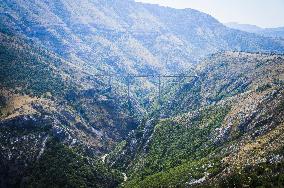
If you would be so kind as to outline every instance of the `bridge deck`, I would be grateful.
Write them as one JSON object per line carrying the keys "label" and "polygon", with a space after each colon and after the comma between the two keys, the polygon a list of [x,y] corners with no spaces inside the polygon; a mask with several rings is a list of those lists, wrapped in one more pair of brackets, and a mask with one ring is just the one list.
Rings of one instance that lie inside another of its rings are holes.
{"label": "bridge deck", "polygon": [[158,98],[159,104],[161,101],[161,83],[162,83],[161,79],[164,78],[198,78],[198,76],[196,75],[175,74],[171,75],[153,74],[136,74],[138,75],[132,74],[123,75],[121,74],[96,74],[92,75],[89,75],[93,77],[98,77],[102,78],[104,77],[108,78],[108,84],[111,89],[111,82],[113,78],[125,78],[127,82],[127,95],[129,107],[129,111],[131,107],[130,89],[131,85],[130,79],[133,78],[150,78],[148,77],[157,78],[158,80]]}

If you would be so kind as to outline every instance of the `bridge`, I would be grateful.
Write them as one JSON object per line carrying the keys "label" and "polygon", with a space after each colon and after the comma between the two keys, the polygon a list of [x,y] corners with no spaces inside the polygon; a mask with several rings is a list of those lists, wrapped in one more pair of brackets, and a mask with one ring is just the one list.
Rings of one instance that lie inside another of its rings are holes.
{"label": "bridge", "polygon": [[158,88],[158,101],[160,104],[161,98],[162,89],[161,87],[163,78],[181,78],[179,79],[186,78],[198,78],[198,76],[196,75],[175,74],[171,75],[153,74],[136,74],[138,75],[132,74],[125,75],[119,74],[93,74],[95,75],[91,75],[91,76],[99,78],[108,78],[108,85],[111,90],[112,88],[112,80],[119,77],[124,79],[126,80],[127,88],[127,96],[129,107],[130,105],[131,100],[130,96],[131,84],[131,80],[137,78],[157,78],[158,82],[157,86]]}

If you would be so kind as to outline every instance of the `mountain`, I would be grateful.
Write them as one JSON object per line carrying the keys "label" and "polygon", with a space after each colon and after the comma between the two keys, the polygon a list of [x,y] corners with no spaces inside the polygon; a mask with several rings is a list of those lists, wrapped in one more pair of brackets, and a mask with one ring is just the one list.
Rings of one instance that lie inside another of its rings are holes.
{"label": "mountain", "polygon": [[[284,52],[284,44],[281,40],[257,35],[228,28],[209,15],[190,9],[181,10],[140,3],[130,0],[83,0],[75,1],[65,0],[43,1],[5,0],[0,2],[0,181],[0,187],[118,187],[125,179],[124,186],[136,185],[142,187],[155,184],[168,185],[185,182],[180,170],[174,170],[182,168],[186,174],[191,173],[190,168],[199,167],[204,160],[211,164],[217,157],[224,158],[226,151],[238,155],[230,150],[230,146],[239,147],[230,143],[239,143],[235,135],[240,135],[240,141],[256,141],[249,137],[251,133],[257,133],[259,127],[272,135],[259,134],[268,142],[278,136],[278,123],[282,121],[282,80],[283,56],[279,54]],[[259,114],[263,112],[264,124],[244,119],[243,113],[254,116],[252,111],[236,113],[245,108],[238,101],[243,101],[243,105],[247,104]],[[246,122],[240,128],[228,136],[220,135],[216,129],[227,133],[227,124],[221,120],[232,118],[238,122]],[[194,77],[172,80],[163,80],[161,100],[157,100],[157,92],[159,75],[180,75],[190,75]],[[212,173],[213,180],[205,177],[207,183],[218,184],[220,179],[216,176],[218,170],[225,169],[217,161]],[[203,178],[204,172],[199,171],[192,178]],[[276,165],[280,163],[271,163],[268,169],[276,171]],[[151,75],[147,78],[132,78],[133,75]],[[166,178],[172,171],[179,172],[170,179]],[[278,156],[277,152],[269,148],[272,157]],[[224,153],[214,156],[215,149],[219,149]],[[270,98],[264,101],[258,100],[260,96]],[[276,139],[277,148],[281,148],[281,143]],[[219,140],[208,140],[209,135]],[[221,51],[247,51],[245,52],[219,52]],[[271,172],[272,177],[282,178]],[[250,91],[256,98],[250,98]],[[259,105],[248,103],[252,100]],[[216,148],[211,142],[219,144]],[[228,160],[226,164],[235,163]]]}
{"label": "mountain", "polygon": [[[76,2],[68,0],[46,1],[26,1],[18,0],[1,2],[0,12],[1,32],[9,36],[18,36],[34,42],[57,56],[68,63],[67,67],[71,67],[76,72],[72,81],[84,86],[86,90],[95,88],[92,81],[97,79],[107,85],[107,79],[95,77],[93,75],[112,74],[120,75],[114,82],[116,89],[120,88],[124,94],[127,90],[127,80],[121,76],[131,74],[179,74],[183,73],[190,74],[193,68],[201,58],[216,52],[229,50],[257,52],[271,52],[282,53],[284,49],[284,41],[259,36],[255,34],[243,32],[228,28],[209,15],[192,9],[179,10],[160,6],[140,3],[128,0],[81,0]],[[156,82],[152,79],[135,79],[131,88],[135,109],[143,113],[153,101],[154,96],[150,94],[156,91]]]}
{"label": "mountain", "polygon": [[14,0],[1,2],[1,28],[2,32],[19,34],[32,39],[56,53],[73,64],[93,74],[98,72],[125,73],[155,73],[180,72],[191,67],[200,57],[222,50],[257,51],[266,51],[283,52],[284,46],[276,41],[251,34],[229,29],[210,16],[195,10],[189,9],[180,10],[135,2],[128,0],[81,0],[76,2],[67,0],[49,1],[28,1]]}
{"label": "mountain", "polygon": [[[284,56],[263,54],[232,52],[213,54],[205,60],[199,68],[198,79],[191,87],[186,81],[180,88],[174,96],[180,102],[175,106],[162,106],[177,112],[168,118],[151,118],[145,121],[130,136],[127,141],[118,146],[116,151],[111,154],[107,159],[113,167],[125,171],[128,176],[128,181],[124,183],[124,187],[159,187],[163,186],[182,187],[230,187],[283,186],[283,143],[282,138],[284,121],[283,117],[284,92],[283,88],[284,68]],[[187,112],[180,111],[184,106],[188,108]],[[198,107],[191,101],[199,101]],[[180,107],[181,103],[186,105]],[[185,94],[180,95],[181,91]]]}
{"label": "mountain", "polygon": [[271,37],[275,37],[282,38],[283,40],[284,36],[284,27],[280,27],[276,28],[269,28],[265,29],[262,31],[261,32],[262,35]]}
{"label": "mountain", "polygon": [[230,22],[225,24],[227,27],[243,31],[251,33],[257,33],[262,31],[264,29],[255,25],[247,24],[240,24],[236,22]]}
{"label": "mountain", "polygon": [[80,85],[71,77],[77,74],[77,70],[72,69],[67,62],[56,55],[38,46],[32,42],[21,38],[8,36],[0,33],[1,38],[0,47],[1,70],[0,97],[0,157],[0,187],[15,187],[24,186],[41,187],[53,182],[55,187],[63,185],[70,186],[99,187],[112,187],[118,185],[121,180],[120,176],[105,167],[101,162],[100,155],[110,150],[116,142],[124,140],[128,132],[135,128],[137,121],[128,118],[121,102],[115,95],[104,90],[108,87],[97,81],[91,82],[97,89],[84,89],[84,85]]}
{"label": "mountain", "polygon": [[227,23],[225,24],[227,27],[243,31],[251,33],[255,33],[263,36],[275,38],[284,38],[284,27],[270,28],[262,28],[254,25],[246,24],[241,24],[234,22],[230,22],[232,23]]}
{"label": "mountain", "polygon": [[[87,77],[76,68],[74,69],[70,64],[54,54],[38,46],[32,42],[16,37],[11,37],[1,33],[1,88],[2,100],[1,119],[10,119],[22,115],[38,115],[43,118],[46,110],[52,118],[59,114],[63,116],[61,124],[66,126],[70,123],[71,127],[75,126],[79,130],[86,132],[82,136],[87,138],[92,146],[96,147],[97,151],[103,151],[107,149],[101,140],[111,147],[113,140],[120,140],[128,133],[124,130],[135,124],[131,119],[128,126],[128,121],[127,110],[123,110],[125,101],[122,101],[116,94],[109,91],[109,86],[103,83],[99,80],[84,81]],[[87,86],[92,85],[93,89]],[[93,138],[95,140],[90,142]]]}

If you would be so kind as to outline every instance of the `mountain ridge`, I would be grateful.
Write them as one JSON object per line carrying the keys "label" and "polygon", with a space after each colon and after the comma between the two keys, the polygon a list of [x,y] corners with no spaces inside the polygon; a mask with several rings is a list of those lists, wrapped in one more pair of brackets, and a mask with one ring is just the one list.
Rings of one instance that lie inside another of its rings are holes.
{"label": "mountain ridge", "polygon": [[[182,64],[180,69],[189,67],[188,58],[195,62],[197,57],[201,56],[206,52],[202,49],[206,49],[211,53],[219,49],[219,45],[224,50],[233,48],[226,45],[226,34],[220,38],[214,34],[214,29],[220,33],[224,32],[230,35],[240,35],[240,39],[244,36],[255,40],[253,35],[247,36],[243,33],[234,33],[234,31],[228,30],[218,22],[213,17],[191,9],[179,10],[146,4],[124,1],[91,1],[83,0],[77,8],[74,3],[66,1],[57,1],[57,3],[46,2],[46,3],[32,2],[26,5],[22,4],[19,8],[23,6],[26,16],[22,16],[22,27],[27,29],[22,30],[32,30],[32,33],[27,32],[21,33],[42,42],[49,44],[48,48],[62,55],[68,55],[67,59],[73,63],[77,60],[89,66],[87,61],[91,61],[98,62],[94,58],[94,54],[97,59],[103,57],[100,53],[89,52],[89,50],[96,51],[107,50],[99,46],[97,47],[87,41],[89,40],[98,45],[106,45],[110,50],[105,58],[109,59],[113,58],[121,62],[124,66],[134,70],[133,63],[126,65],[120,53],[125,57],[131,56],[136,62],[145,63],[146,67],[149,62],[152,70],[159,70],[159,64],[165,67],[169,64]],[[22,11],[13,8],[9,3],[2,9],[8,14],[17,15]],[[133,47],[128,45],[139,45],[136,48],[145,53],[144,55],[134,51],[133,54],[124,54],[127,48],[130,52]],[[163,44],[172,45],[172,52],[165,48],[159,48],[159,43]],[[141,39],[135,34],[141,32],[146,36],[148,35],[147,40]],[[10,23],[19,22],[17,16],[14,16]],[[28,26],[31,18],[33,24],[39,23],[38,26]],[[81,41],[77,45],[73,45],[75,39]],[[125,42],[122,50],[118,43]],[[43,9],[36,10],[35,4]],[[179,59],[175,60],[173,53],[177,56],[177,53]],[[169,33],[165,35],[157,34],[160,32]],[[254,47],[245,47],[246,43],[243,47],[253,50]],[[113,9],[112,14],[106,7]],[[45,16],[48,20],[43,17],[37,11],[41,11],[40,13]],[[54,22],[56,28],[49,24]],[[83,52],[79,48],[88,49]],[[140,10],[133,14],[134,9]],[[122,41],[116,40],[123,36]],[[202,25],[200,29],[198,27],[197,23]],[[193,28],[188,31],[185,27]],[[112,70],[112,67],[108,66],[108,70]],[[166,60],[163,56],[167,57],[170,60]],[[88,12],[82,12],[85,8]],[[66,36],[71,35],[74,39]],[[2,27],[8,23],[4,22]],[[4,13],[4,20],[7,19]],[[106,30],[107,35],[103,36]],[[270,41],[270,46],[274,42]],[[138,56],[141,60],[134,57]],[[219,39],[213,39],[213,36]],[[94,39],[101,42],[95,42]],[[13,28],[12,25],[8,30]],[[121,33],[127,31],[126,34]],[[262,44],[258,41],[254,42]],[[169,16],[176,15],[176,17]],[[108,37],[113,36],[113,38]]]}
{"label": "mountain ridge", "polygon": [[284,38],[284,27],[266,28],[262,28],[254,25],[246,24],[240,24],[235,22],[232,22],[224,24],[230,28],[236,29],[247,32],[254,33],[264,36],[268,37],[277,38]]}

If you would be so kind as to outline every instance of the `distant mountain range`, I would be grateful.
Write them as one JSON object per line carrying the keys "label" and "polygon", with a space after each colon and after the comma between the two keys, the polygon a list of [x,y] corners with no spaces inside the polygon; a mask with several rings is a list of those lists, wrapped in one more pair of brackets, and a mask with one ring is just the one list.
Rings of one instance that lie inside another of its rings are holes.
{"label": "distant mountain range", "polygon": [[251,33],[255,33],[264,36],[276,38],[284,38],[284,27],[270,28],[262,28],[254,25],[246,24],[241,24],[234,22],[230,22],[225,24],[227,27],[243,31]]}
{"label": "distant mountain range", "polygon": [[180,10],[153,5],[140,3],[130,0],[82,0],[74,2],[69,0],[47,1],[25,1],[15,0],[9,1],[3,0],[1,4],[1,31],[5,33],[18,34],[33,40],[69,61],[75,66],[80,66],[80,69],[93,73],[104,72],[129,73],[150,72],[158,72],[162,73],[171,72],[179,72],[190,67],[197,62],[199,58],[218,51],[231,50],[243,51],[280,52],[284,51],[284,45],[275,40],[262,37],[249,33],[229,29],[209,15],[192,9]]}

